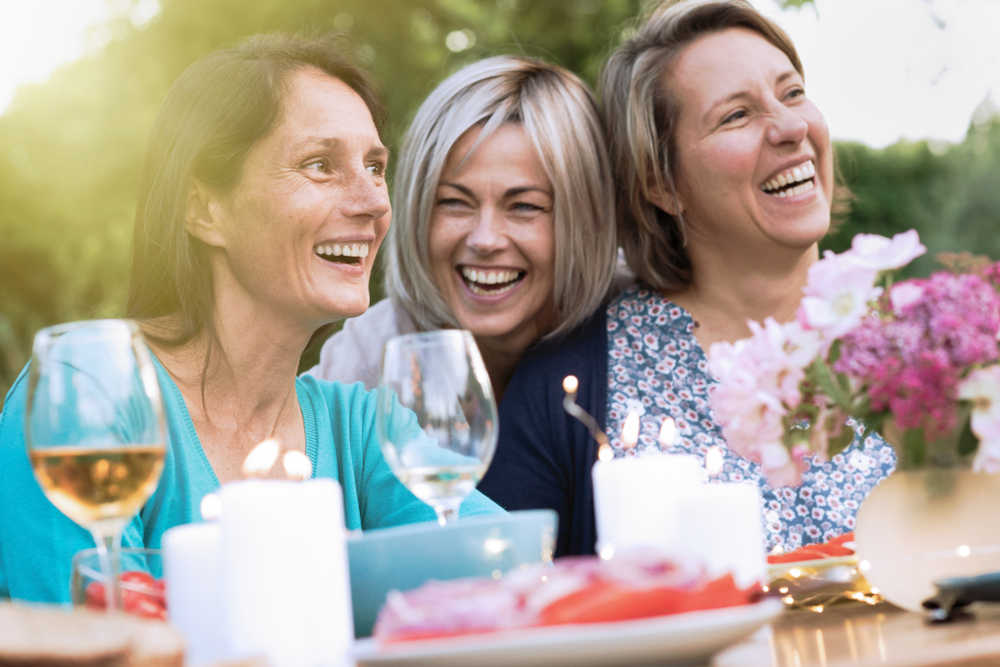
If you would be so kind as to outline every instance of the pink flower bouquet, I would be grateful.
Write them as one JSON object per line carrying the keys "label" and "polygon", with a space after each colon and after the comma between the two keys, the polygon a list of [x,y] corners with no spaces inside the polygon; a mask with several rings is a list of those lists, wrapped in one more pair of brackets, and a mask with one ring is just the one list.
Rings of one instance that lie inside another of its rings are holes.
{"label": "pink flower bouquet", "polygon": [[[713,392],[713,406],[732,450],[761,464],[772,486],[798,485],[809,453],[824,459],[846,449],[859,434],[863,438],[875,431],[900,437],[887,438],[896,448],[900,466],[951,465],[974,454],[973,470],[1000,473],[1000,292],[1000,265],[985,260],[953,262],[955,270],[891,284],[892,273],[926,251],[914,229],[889,239],[873,235],[856,235],[850,250],[837,255],[829,251],[811,268],[796,320],[782,325],[770,318],[763,323],[749,322],[753,337],[733,343],[717,343],[710,348],[710,370],[720,382]],[[961,435],[956,441],[943,438],[958,429]]]}

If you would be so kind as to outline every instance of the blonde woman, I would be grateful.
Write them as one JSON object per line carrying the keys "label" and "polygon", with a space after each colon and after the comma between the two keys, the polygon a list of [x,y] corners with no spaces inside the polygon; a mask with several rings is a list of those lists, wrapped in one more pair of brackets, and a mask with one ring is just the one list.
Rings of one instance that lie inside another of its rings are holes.
{"label": "blonde woman", "polygon": [[393,223],[387,239],[385,287],[389,298],[352,320],[323,346],[319,365],[307,372],[320,378],[376,385],[383,342],[397,334],[444,328],[464,328],[474,333],[499,401],[524,351],[539,339],[557,339],[586,319],[605,299],[616,268],[616,244],[611,174],[594,96],[577,77],[565,69],[528,58],[502,55],[469,65],[445,80],[421,105],[405,138],[395,175]]}

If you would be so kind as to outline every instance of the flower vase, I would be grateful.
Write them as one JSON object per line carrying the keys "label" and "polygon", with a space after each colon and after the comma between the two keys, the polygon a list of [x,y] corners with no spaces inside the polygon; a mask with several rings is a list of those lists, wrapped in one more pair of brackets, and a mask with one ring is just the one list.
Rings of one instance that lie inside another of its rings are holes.
{"label": "flower vase", "polygon": [[921,602],[937,593],[934,582],[943,578],[976,575],[1000,571],[1000,476],[973,472],[965,467],[935,468],[915,470],[898,470],[874,489],[858,512],[855,533],[855,544],[861,568],[868,582],[893,604],[912,611],[922,611]]}

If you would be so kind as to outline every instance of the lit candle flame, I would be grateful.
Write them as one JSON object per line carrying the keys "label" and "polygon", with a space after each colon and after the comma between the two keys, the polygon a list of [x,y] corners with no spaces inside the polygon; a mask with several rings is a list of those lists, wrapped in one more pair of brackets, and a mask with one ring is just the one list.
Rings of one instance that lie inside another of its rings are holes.
{"label": "lit candle flame", "polygon": [[298,451],[293,450],[285,453],[282,459],[283,466],[287,476],[290,479],[300,481],[311,477],[312,471],[312,465],[307,455]]}
{"label": "lit candle flame", "polygon": [[222,513],[222,502],[220,497],[212,492],[204,496],[200,504],[200,511],[203,520],[208,521],[218,519]]}
{"label": "lit candle flame", "polygon": [[621,440],[623,449],[632,449],[637,447],[640,428],[640,420],[639,415],[635,412],[630,412],[627,416],[623,425]]}
{"label": "lit candle flame", "polygon": [[661,449],[666,449],[674,443],[677,432],[675,422],[672,417],[667,417],[664,421],[659,432],[658,441]]}
{"label": "lit candle flame", "polygon": [[705,464],[709,476],[714,477],[722,472],[724,461],[723,455],[720,447],[716,446],[711,446],[706,453]]}
{"label": "lit candle flame", "polygon": [[246,476],[260,478],[265,476],[269,473],[277,459],[280,449],[279,443],[274,439],[268,438],[256,446],[250,453],[245,460],[243,466],[243,471]]}
{"label": "lit candle flame", "polygon": [[563,402],[563,406],[566,412],[584,424],[598,444],[598,458],[602,461],[610,460],[614,456],[607,437],[593,417],[575,403],[576,394],[579,387],[578,379],[570,374],[563,379],[563,388],[566,393]]}

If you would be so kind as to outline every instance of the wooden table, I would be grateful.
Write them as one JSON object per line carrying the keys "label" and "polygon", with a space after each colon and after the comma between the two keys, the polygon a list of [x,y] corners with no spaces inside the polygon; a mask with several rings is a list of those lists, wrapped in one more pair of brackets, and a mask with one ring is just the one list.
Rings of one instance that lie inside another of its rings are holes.
{"label": "wooden table", "polygon": [[1000,605],[974,606],[971,618],[945,624],[928,624],[925,616],[900,610],[890,604],[868,605],[858,603],[830,608],[819,614],[809,611],[789,611],[772,621],[771,625],[748,639],[716,655],[711,664],[715,667],[841,667],[888,666],[903,667],[945,665],[976,666],[1000,666]]}

